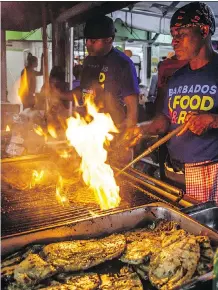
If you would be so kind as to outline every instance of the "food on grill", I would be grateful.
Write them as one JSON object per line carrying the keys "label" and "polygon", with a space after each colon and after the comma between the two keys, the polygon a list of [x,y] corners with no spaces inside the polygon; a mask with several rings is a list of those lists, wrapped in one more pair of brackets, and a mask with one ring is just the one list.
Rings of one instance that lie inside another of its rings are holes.
{"label": "food on grill", "polygon": [[[44,290],[73,290],[79,289],[77,288],[73,285],[69,285],[65,284],[64,285],[60,284],[56,284],[58,285],[49,286],[45,288],[39,288],[37,289]],[[86,290],[86,288],[80,288],[79,288],[80,290],[84,290],[82,289]],[[88,289],[93,289],[91,288],[87,288]],[[97,288],[92,288],[95,289]]]}
{"label": "food on grill", "polygon": [[24,260],[15,268],[14,273],[14,278],[16,281],[18,285],[22,285],[24,287],[30,287],[49,277],[50,277],[56,273],[56,269],[50,264],[43,260],[39,255],[35,254],[29,254],[25,260]]}
{"label": "food on grill", "polygon": [[24,249],[17,252],[9,256],[1,262],[1,279],[5,282],[9,282],[12,280],[13,280],[14,271],[18,264],[26,258],[29,254],[33,253],[37,253],[42,249],[42,245],[34,245],[26,247]]}
{"label": "food on grill", "polygon": [[127,267],[122,267],[119,274],[107,274],[101,275],[101,284],[100,289],[103,290],[134,290],[143,290],[143,286],[139,277],[138,276],[131,268]]}
{"label": "food on grill", "polygon": [[152,283],[155,286],[159,289],[172,289],[173,287],[181,285],[185,282],[191,279],[196,270],[199,261],[200,255],[200,248],[196,238],[190,234],[185,237],[181,236],[181,240],[178,240],[161,249],[161,251],[152,257],[150,262],[149,269],[149,279]]}
{"label": "food on grill", "polygon": [[153,223],[153,224],[146,228],[142,228],[130,231],[128,231],[125,233],[124,234],[126,238],[127,242],[127,243],[135,241],[139,241],[148,238],[160,236],[161,233],[170,231],[169,232],[179,229],[179,224],[173,221],[168,222],[161,220],[157,220],[157,221]]}
{"label": "food on grill", "polygon": [[52,283],[54,285],[51,285],[47,287],[41,287],[37,289],[56,290],[66,290],[70,289],[77,290],[77,289],[82,290],[92,290],[99,289],[99,286],[101,282],[100,279],[99,275],[95,273],[82,273],[80,274],[73,274],[69,275],[63,274],[59,274],[56,279],[59,280]]}
{"label": "food on grill", "polygon": [[120,259],[122,262],[130,264],[137,265],[147,261],[152,254],[153,254],[160,249],[161,243],[159,238],[157,237],[151,237],[150,239],[148,238],[143,239],[140,241],[135,241],[131,243],[127,244],[127,246],[126,250]]}
{"label": "food on grill", "polygon": [[[212,269],[212,263],[214,254],[210,244],[209,238],[205,236],[195,236],[190,234],[182,229],[178,229],[179,225],[174,222],[169,222],[160,221],[148,227],[130,231],[120,234],[113,234],[107,237],[87,240],[80,240],[66,241],[44,245],[38,245],[30,246],[8,257],[2,263],[2,275],[3,281],[7,284],[5,289],[10,290],[35,290],[39,289],[50,290],[113,290],[134,290],[143,289],[141,280],[149,280],[157,288],[163,290],[169,290],[181,285],[192,278],[206,273]],[[77,272],[92,268],[93,273],[83,272]],[[111,263],[116,265],[115,272],[113,268],[107,268]],[[133,266],[125,266],[125,262]],[[103,263],[110,260],[114,260],[111,262]]]}
{"label": "food on grill", "polygon": [[161,244],[162,248],[164,248],[176,242],[181,240],[186,237],[187,237],[188,233],[181,229],[179,230],[168,232],[163,232],[161,235]]}
{"label": "food on grill", "polygon": [[126,241],[124,235],[119,234],[113,235],[102,239],[90,240],[84,240],[61,242],[48,245],[43,248],[43,254],[46,261],[51,264],[58,269],[60,269],[64,272],[84,270],[104,262],[120,256],[123,252],[126,246]]}
{"label": "food on grill", "polygon": [[[149,264],[146,266],[143,264],[139,264],[141,265],[133,266],[133,267],[137,274],[144,280],[148,280],[148,274]],[[145,268],[143,267],[145,266]]]}
{"label": "food on grill", "polygon": [[[166,244],[164,233],[169,236],[169,240],[176,239],[177,234],[173,235],[172,232],[178,232],[177,229],[180,226],[174,222],[165,222],[161,220],[154,226],[156,227],[152,230],[149,228],[140,229],[133,231],[129,231],[124,234],[127,240],[127,245],[126,249],[124,253],[120,259],[122,262],[134,265],[138,265],[148,261],[152,255],[159,251],[161,247],[161,243],[164,241]],[[141,269],[138,270],[141,271]]]}
{"label": "food on grill", "polygon": [[201,275],[205,274],[212,269],[213,265],[214,252],[213,251],[211,247],[209,238],[205,236],[198,236],[197,239],[198,243],[199,241],[200,249],[200,257],[199,262],[197,268],[197,272],[200,276]]}
{"label": "food on grill", "polygon": [[24,259],[31,253],[39,253],[43,246],[41,245],[32,245],[24,248],[24,249],[17,252],[8,256],[8,257],[1,262],[1,267],[11,266],[19,263]]}

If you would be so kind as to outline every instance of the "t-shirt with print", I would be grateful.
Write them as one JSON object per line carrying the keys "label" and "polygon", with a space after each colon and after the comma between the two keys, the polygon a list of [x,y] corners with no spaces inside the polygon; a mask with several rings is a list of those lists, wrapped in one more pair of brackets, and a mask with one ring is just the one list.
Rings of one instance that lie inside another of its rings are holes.
{"label": "t-shirt with print", "polygon": [[124,97],[135,94],[139,94],[139,88],[137,78],[136,70],[134,65],[130,58],[120,51],[115,48],[113,48],[107,55],[103,56],[89,56],[84,60],[83,70],[81,78],[81,86],[84,97],[87,93],[92,95],[93,89],[93,85],[99,84],[105,93],[106,92],[119,99],[119,103],[123,104]]}
{"label": "t-shirt with print", "polygon": [[[170,127],[170,131],[171,131],[183,123],[188,112],[201,112],[218,114],[218,55],[215,55],[211,62],[210,62],[201,68],[196,70],[191,70],[189,64],[180,69],[173,75],[168,84],[167,97],[165,101],[163,113],[170,118],[171,122]],[[174,136],[168,141],[167,145],[171,158],[179,161],[183,163],[194,163],[208,161],[214,161],[218,159],[218,129],[209,129],[203,134],[199,136],[188,130],[183,136]]]}

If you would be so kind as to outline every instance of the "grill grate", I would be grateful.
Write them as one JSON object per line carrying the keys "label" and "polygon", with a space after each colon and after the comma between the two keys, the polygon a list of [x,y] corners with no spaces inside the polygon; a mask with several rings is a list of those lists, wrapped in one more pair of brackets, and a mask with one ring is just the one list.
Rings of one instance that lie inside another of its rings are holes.
{"label": "grill grate", "polygon": [[80,220],[90,218],[96,215],[108,214],[129,208],[150,203],[156,201],[146,195],[131,183],[127,181],[122,181],[120,185],[121,191],[121,201],[120,206],[114,209],[103,211],[96,203],[93,194],[84,186],[79,185],[68,190],[67,196],[69,201],[68,205],[62,206],[57,200],[55,196],[55,186],[41,188],[37,188],[22,191],[11,188],[6,184],[2,184],[2,238],[7,237],[23,233],[50,228]]}

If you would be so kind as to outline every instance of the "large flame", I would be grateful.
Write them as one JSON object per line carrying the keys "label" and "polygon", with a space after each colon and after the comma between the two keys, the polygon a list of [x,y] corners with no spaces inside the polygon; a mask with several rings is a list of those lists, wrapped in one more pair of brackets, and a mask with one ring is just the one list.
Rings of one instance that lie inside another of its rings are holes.
{"label": "large flame", "polygon": [[59,151],[59,156],[62,158],[67,159],[71,157],[71,154],[65,150],[64,150],[60,152]]}
{"label": "large flame", "polygon": [[59,203],[60,202],[63,206],[67,201],[68,203],[68,199],[67,199],[65,195],[64,197],[63,190],[63,186],[64,184],[62,176],[59,176],[58,181],[56,187],[56,197]]}
{"label": "large flame", "polygon": [[99,203],[100,207],[104,210],[117,207],[120,202],[119,189],[114,178],[114,174],[112,169],[109,165],[105,163],[107,159],[107,152],[104,147],[105,142],[112,141],[113,137],[109,132],[119,133],[113,122],[109,114],[99,113],[97,108],[92,101],[90,97],[87,97],[86,101],[86,105],[88,113],[93,119],[89,122],[88,122],[78,114],[74,117],[70,117],[67,121],[68,123],[68,127],[66,131],[66,135],[72,146],[74,146],[77,152],[82,159],[80,167],[83,174],[83,178],[86,184],[94,190],[96,198]]}
{"label": "large flame", "polygon": [[10,132],[10,128],[8,124],[6,127],[6,132]]}
{"label": "large flame", "polygon": [[57,133],[55,128],[52,124],[48,124],[47,128],[49,133],[53,138],[57,138]]}
{"label": "large flame", "polygon": [[40,184],[44,176],[44,170],[41,170],[39,173],[37,170],[33,170],[32,175],[31,181],[30,184],[30,188],[32,188],[36,186],[38,184]]}
{"label": "large flame", "polygon": [[36,124],[33,128],[36,134],[38,134],[40,136],[44,136],[45,134],[41,126],[37,125]]}
{"label": "large flame", "polygon": [[22,75],[20,79],[20,84],[19,93],[18,93],[21,100],[22,100],[24,95],[26,95],[26,94],[28,90],[28,82],[27,71],[25,67]]}

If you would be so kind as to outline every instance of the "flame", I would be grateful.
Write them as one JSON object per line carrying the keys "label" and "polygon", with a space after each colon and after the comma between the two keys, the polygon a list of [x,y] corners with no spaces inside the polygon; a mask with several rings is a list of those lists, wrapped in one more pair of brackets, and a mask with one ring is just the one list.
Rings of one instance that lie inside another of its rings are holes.
{"label": "flame", "polygon": [[44,170],[41,170],[39,173],[37,170],[33,170],[32,174],[32,178],[30,184],[30,188],[36,187],[35,186],[36,184],[40,184],[40,183],[42,180],[44,176]]}
{"label": "flame", "polygon": [[79,103],[75,94],[73,94],[73,98],[74,106],[77,107],[79,106]]}
{"label": "flame", "polygon": [[46,135],[45,134],[41,126],[36,125],[36,126],[33,127],[34,130],[36,134],[38,134],[40,136]]}
{"label": "flame", "polygon": [[57,134],[55,128],[50,124],[48,124],[48,131],[49,133],[53,138],[57,138]]}
{"label": "flame", "polygon": [[6,127],[6,132],[9,132],[10,130],[10,128],[8,124]]}
{"label": "flame", "polygon": [[65,150],[63,152],[59,153],[59,156],[62,158],[67,159],[71,157],[71,154]]}
{"label": "flame", "polygon": [[66,135],[71,144],[76,150],[79,155],[82,159],[80,166],[80,170],[82,171],[84,182],[93,189],[97,200],[102,210],[104,210],[117,207],[120,202],[119,189],[114,178],[114,174],[112,169],[109,165],[105,163],[107,159],[107,152],[104,148],[105,143],[112,140],[113,136],[108,132],[113,132],[117,133],[118,131],[113,122],[109,114],[99,113],[97,108],[89,95],[86,99],[85,103],[88,113],[93,119],[89,122],[87,121],[78,114],[74,117],[70,117],[67,121],[68,127],[66,131]]}
{"label": "flame", "polygon": [[62,194],[63,190],[63,185],[64,185],[62,176],[59,176],[59,177],[56,187],[56,197],[59,203],[60,202],[62,204],[66,203],[68,201],[66,197]]}
{"label": "flame", "polygon": [[25,96],[28,90],[28,82],[27,71],[25,67],[22,75],[20,79],[20,86],[18,95],[22,101],[24,94]]}

